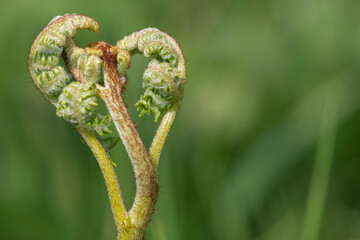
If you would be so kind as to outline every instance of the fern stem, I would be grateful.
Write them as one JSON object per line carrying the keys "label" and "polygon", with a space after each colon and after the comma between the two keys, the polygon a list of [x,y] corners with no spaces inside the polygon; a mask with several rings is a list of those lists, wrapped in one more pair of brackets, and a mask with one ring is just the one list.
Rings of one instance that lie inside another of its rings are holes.
{"label": "fern stem", "polygon": [[103,147],[95,136],[89,131],[84,128],[80,127],[75,127],[79,132],[84,140],[90,148],[94,155],[96,159],[103,174],[105,181],[115,222],[118,232],[123,227],[129,217],[123,202],[120,189],[115,171],[113,167],[110,159]]}
{"label": "fern stem", "polygon": [[[105,72],[104,80],[105,86],[100,92],[100,96],[104,101],[109,111],[111,117],[132,163],[134,170],[136,182],[136,194],[132,208],[129,212],[131,223],[128,223],[124,232],[119,232],[118,239],[142,239],[145,229],[151,218],[158,195],[158,188],[157,179],[149,156],[141,138],[132,121],[127,110],[126,104],[124,103],[122,94],[126,81],[125,77],[119,77],[115,63],[115,59],[117,51],[116,49],[101,41],[95,48],[103,51],[104,68]],[[130,237],[126,237],[128,234]]]}
{"label": "fern stem", "polygon": [[178,99],[172,106],[164,115],[158,128],[154,137],[151,145],[149,150],[149,154],[154,170],[157,171],[157,169],[161,153],[165,142],[171,127],[173,123],[177,113],[180,103]]}
{"label": "fern stem", "polygon": [[[119,87],[111,86],[105,91],[109,94],[102,94],[102,97],[106,104],[112,119],[128,154],[134,168],[137,189],[134,202],[132,208],[129,213],[133,226],[142,228],[147,225],[153,212],[154,206],[156,202],[158,193],[157,180],[147,151],[130,117],[125,104],[122,99],[121,95],[113,93],[119,89]],[[114,84],[119,83],[119,81],[115,81]]]}

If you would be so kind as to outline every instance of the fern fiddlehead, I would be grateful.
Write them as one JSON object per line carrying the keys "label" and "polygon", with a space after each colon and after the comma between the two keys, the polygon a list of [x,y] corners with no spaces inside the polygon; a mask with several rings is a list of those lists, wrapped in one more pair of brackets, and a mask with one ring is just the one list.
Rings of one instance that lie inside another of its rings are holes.
{"label": "fern fiddlehead", "polygon": [[90,18],[82,15],[69,14],[62,17],[55,17],[40,33],[35,39],[29,53],[28,62],[28,67],[30,75],[34,82],[41,92],[53,102],[56,101],[56,97],[60,94],[62,89],[72,81],[72,76],[68,74],[64,68],[60,64],[60,58],[67,40],[73,38],[77,30],[82,29],[92,30],[97,32],[99,28],[97,22]]}
{"label": "fern fiddlehead", "polygon": [[[79,132],[94,154],[99,164],[104,176],[116,225],[118,230],[118,239],[143,239],[145,229],[151,218],[158,195],[158,187],[156,173],[157,166],[161,151],[170,128],[176,115],[183,92],[185,81],[185,62],[180,47],[172,37],[154,28],[148,28],[130,35],[119,41],[114,47],[104,42],[90,43],[86,49],[78,48],[73,40],[76,30],[83,29],[98,31],[99,27],[96,21],[86,16],[75,14],[68,14],[54,18],[35,39],[29,53],[28,62],[28,67],[30,75],[38,89],[56,108],[57,115],[72,123]],[[136,104],[141,116],[146,113],[155,117],[155,122],[164,114],[149,151],[147,151],[127,111],[126,105],[123,100],[123,91],[127,82],[126,71],[129,67],[131,59],[131,54],[141,53],[150,59],[149,63],[143,74],[143,85],[145,91]],[[111,132],[109,127],[113,122],[126,149],[134,168],[137,189],[133,206],[129,212],[125,209],[116,176],[109,157],[99,137]],[[110,114],[100,114],[97,109],[99,96],[104,101]],[[61,57],[64,61],[69,73],[60,64]]]}
{"label": "fern fiddlehead", "polygon": [[57,116],[62,117],[66,120],[74,124],[79,125],[86,128],[90,131],[92,131],[100,136],[104,136],[108,133],[111,133],[110,127],[111,123],[111,119],[109,115],[103,116],[96,112],[96,108],[98,105],[96,95],[96,86],[94,82],[83,83],[77,82],[73,82],[65,87],[62,92],[59,96],[57,104],[57,110],[56,112]]}
{"label": "fern fiddlehead", "polygon": [[139,111],[141,111],[140,116],[147,114],[154,114],[155,118],[155,121],[167,110],[171,107],[173,103],[181,99],[185,82],[185,61],[179,46],[173,38],[155,28],[148,28],[138,32],[134,33],[117,42],[117,47],[132,52],[133,54],[139,52],[150,59],[148,66],[145,70],[143,76],[143,87],[145,88],[145,92],[136,105]]}

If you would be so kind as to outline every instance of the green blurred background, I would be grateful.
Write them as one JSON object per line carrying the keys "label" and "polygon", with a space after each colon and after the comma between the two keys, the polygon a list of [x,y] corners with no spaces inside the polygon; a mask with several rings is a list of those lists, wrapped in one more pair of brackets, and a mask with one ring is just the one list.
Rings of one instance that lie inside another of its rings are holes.
{"label": "green blurred background", "polygon": [[[360,37],[360,0],[272,0],[172,1],[168,0],[78,1],[69,0],[55,1],[16,1],[2,0],[0,11],[0,133],[0,240],[96,240],[115,239],[116,234],[104,182],[96,161],[71,125],[56,117],[54,108],[36,90],[27,72],[27,54],[34,38],[54,16],[74,12],[91,16],[100,23],[100,32],[79,31],[75,38],[79,46],[85,47],[88,42],[104,40],[113,45],[124,36],[147,27],[156,27],[170,34],[180,43],[187,60],[187,83],[181,109],[165,145],[159,168],[160,193],[155,213],[146,233],[146,239],[169,240],[195,239],[264,240],[309,240],[313,239],[336,240],[360,240]],[[147,62],[141,55],[133,59],[128,75],[129,81],[126,94],[129,111],[148,147],[157,126],[151,117],[138,118],[134,104],[142,93],[141,76]],[[131,206],[135,190],[132,168],[123,147],[120,143],[111,153],[114,160],[127,207]]]}

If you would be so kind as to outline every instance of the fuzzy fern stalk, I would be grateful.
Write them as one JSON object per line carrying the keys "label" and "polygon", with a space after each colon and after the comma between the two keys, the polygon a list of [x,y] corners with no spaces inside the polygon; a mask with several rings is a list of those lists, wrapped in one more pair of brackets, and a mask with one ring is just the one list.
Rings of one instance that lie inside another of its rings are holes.
{"label": "fuzzy fern stalk", "polygon": [[[56,114],[72,124],[88,145],[96,158],[104,177],[110,201],[114,219],[118,232],[117,239],[143,239],[145,230],[151,218],[158,195],[157,168],[162,149],[168,133],[177,113],[182,96],[185,82],[185,61],[179,45],[172,37],[154,28],[148,28],[132,34],[118,41],[115,47],[101,41],[89,44],[85,49],[77,47],[73,38],[78,29],[88,29],[98,33],[99,27],[96,21],[87,16],[75,14],[67,14],[54,18],[40,33],[35,39],[29,53],[28,62],[28,70],[33,81],[42,94],[56,107]],[[123,92],[127,83],[126,71],[129,67],[132,55],[139,53],[150,59],[149,63],[143,74],[143,81],[144,93],[136,104],[141,116],[145,114],[154,115],[155,122],[162,117],[160,124],[149,150],[146,149],[130,117],[123,99]],[[106,134],[111,133],[110,124],[114,124],[128,154],[134,169],[136,182],[136,195],[131,209],[127,210],[124,205],[119,184],[109,155],[104,141]],[[102,114],[97,109],[99,97],[103,100],[107,107],[108,113]],[[60,57],[65,61],[66,69],[60,65]]]}

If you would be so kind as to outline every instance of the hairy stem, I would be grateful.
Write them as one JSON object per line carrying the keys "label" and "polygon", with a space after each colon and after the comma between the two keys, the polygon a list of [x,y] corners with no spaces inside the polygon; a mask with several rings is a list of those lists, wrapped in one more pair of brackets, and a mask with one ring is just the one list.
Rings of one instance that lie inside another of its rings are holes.
{"label": "hairy stem", "polygon": [[93,153],[98,163],[104,177],[109,197],[115,223],[119,232],[123,226],[126,222],[129,217],[123,202],[121,194],[120,187],[118,183],[117,177],[113,167],[110,159],[103,147],[99,142],[97,138],[89,131],[84,128],[80,127],[75,127],[79,132],[84,140],[88,145]]}
{"label": "hairy stem", "polygon": [[172,125],[176,116],[179,106],[179,100],[175,102],[172,106],[164,115],[161,122],[153,139],[151,146],[149,150],[149,155],[154,169],[156,172],[158,165],[159,161],[162,150],[163,147],[169,132]]}
{"label": "hairy stem", "polygon": [[[132,239],[141,239],[153,212],[158,195],[158,188],[156,176],[153,169],[150,158],[144,145],[128,113],[126,105],[123,100],[122,93],[126,82],[125,77],[120,78],[115,65],[116,49],[111,47],[105,43],[100,43],[94,48],[102,49],[105,71],[104,81],[105,87],[100,92],[100,96],[104,101],[108,109],[110,114],[131,161],[134,168],[137,189],[135,199],[132,208],[129,213],[131,223],[128,223],[126,227],[128,231],[122,235],[134,234]],[[127,238],[118,238],[122,240]]]}
{"label": "hairy stem", "polygon": [[[137,186],[135,198],[132,208],[129,213],[131,221],[131,228],[136,228],[139,232],[143,232],[151,218],[158,195],[158,191],[157,180],[149,157],[140,137],[133,124],[126,109],[126,107],[121,98],[114,102],[110,96],[106,96],[104,99],[113,120],[128,154],[133,166],[136,180],[136,186]],[[142,239],[140,238],[132,238],[135,239]]]}

